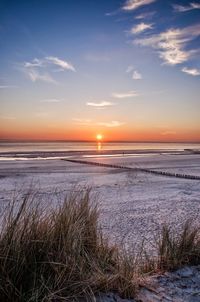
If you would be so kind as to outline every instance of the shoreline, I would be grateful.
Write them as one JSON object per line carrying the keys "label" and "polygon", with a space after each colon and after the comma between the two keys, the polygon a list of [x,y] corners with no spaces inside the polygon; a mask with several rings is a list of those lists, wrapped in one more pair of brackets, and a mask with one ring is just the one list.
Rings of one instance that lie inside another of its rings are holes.
{"label": "shoreline", "polygon": [[17,151],[6,151],[0,152],[0,160],[10,160],[19,159],[23,160],[32,159],[59,159],[67,157],[78,157],[76,156],[85,157],[94,157],[117,156],[134,156],[160,154],[183,155],[189,155],[200,154],[200,150],[198,149],[141,149],[136,149],[132,150],[122,149],[117,149],[115,150],[81,150],[53,151]]}

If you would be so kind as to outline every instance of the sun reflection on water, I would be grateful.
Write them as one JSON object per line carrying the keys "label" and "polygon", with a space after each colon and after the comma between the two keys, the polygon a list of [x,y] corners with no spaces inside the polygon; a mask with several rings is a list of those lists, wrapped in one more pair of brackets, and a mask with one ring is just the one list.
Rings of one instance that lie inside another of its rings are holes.
{"label": "sun reflection on water", "polygon": [[101,142],[97,142],[97,150],[100,151],[102,150],[102,143]]}

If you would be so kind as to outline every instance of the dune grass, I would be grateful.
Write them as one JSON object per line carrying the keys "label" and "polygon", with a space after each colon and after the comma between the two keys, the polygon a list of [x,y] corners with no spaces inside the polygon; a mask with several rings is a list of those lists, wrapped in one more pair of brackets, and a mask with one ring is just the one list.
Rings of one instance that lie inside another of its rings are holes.
{"label": "dune grass", "polygon": [[167,270],[173,270],[187,264],[192,265],[196,265],[200,264],[200,231],[199,226],[194,226],[191,220],[186,221],[181,230],[178,234],[170,227],[165,225],[162,230],[161,235],[158,241],[158,254],[157,265],[158,269]]}
{"label": "dune grass", "polygon": [[98,211],[95,203],[90,200],[90,190],[70,193],[62,204],[55,209],[51,208],[43,212],[38,201],[33,201],[29,193],[23,200],[19,207],[15,202],[5,215],[0,237],[0,301],[12,302],[61,301],[76,301],[80,298],[87,297],[87,301],[96,301],[92,298],[96,293],[112,291],[117,292],[122,296],[129,298],[133,297],[138,287],[139,274],[161,270],[172,270],[186,264],[200,264],[200,244],[199,229],[191,226],[188,221],[179,235],[175,234],[168,226],[163,227],[157,244],[158,250],[156,258],[144,257],[145,251],[141,252],[139,256],[135,258],[134,253],[128,253],[122,248],[110,245],[107,239],[103,236],[98,224]]}
{"label": "dune grass", "polygon": [[177,269],[186,265],[200,265],[200,226],[198,225],[195,226],[191,220],[187,220],[182,226],[179,232],[166,224],[162,227],[157,239],[155,239],[156,251],[156,257],[149,256],[144,250],[144,258],[143,263],[140,269],[142,273],[152,273],[159,272],[172,271]]}
{"label": "dune grass", "polygon": [[60,207],[50,210],[44,214],[41,210],[39,204],[29,207],[30,196],[25,197],[20,207],[16,210],[16,204],[9,208],[9,212],[5,217],[4,226],[0,235],[0,293],[1,301],[27,301],[74,301],[80,297],[89,297],[98,291],[106,291],[111,290],[116,291],[125,296],[133,296],[136,288],[134,273],[134,264],[127,260],[127,256],[120,253],[117,247],[109,245],[107,240],[103,238],[102,233],[98,225],[98,212],[96,206],[91,204],[89,198],[89,190],[85,192],[72,193],[63,203]]}

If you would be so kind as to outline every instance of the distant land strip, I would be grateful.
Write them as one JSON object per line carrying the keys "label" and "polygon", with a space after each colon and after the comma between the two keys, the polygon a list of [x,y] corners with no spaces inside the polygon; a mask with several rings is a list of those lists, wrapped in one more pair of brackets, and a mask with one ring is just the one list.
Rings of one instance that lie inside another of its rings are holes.
{"label": "distant land strip", "polygon": [[97,162],[86,161],[82,160],[66,159],[60,159],[62,160],[74,163],[84,164],[89,165],[100,166],[104,167],[121,169],[126,170],[132,170],[146,173],[164,176],[171,177],[186,179],[195,180],[200,180],[200,176],[191,175],[176,173],[167,172],[163,171],[157,171],[149,169],[139,168],[134,168],[121,165],[111,164],[105,164]]}

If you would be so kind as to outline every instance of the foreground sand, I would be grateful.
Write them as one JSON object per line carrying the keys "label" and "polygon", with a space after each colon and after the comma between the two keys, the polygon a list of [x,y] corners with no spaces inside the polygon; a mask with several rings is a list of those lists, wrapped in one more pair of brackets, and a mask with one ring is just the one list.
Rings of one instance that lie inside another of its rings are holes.
{"label": "foreground sand", "polygon": [[[163,274],[159,274],[146,278],[142,282],[141,280],[140,289],[136,295],[135,299],[125,299],[121,298],[115,293],[99,294],[101,295],[97,296],[96,302],[200,302],[200,266],[196,266],[190,267],[186,266],[174,272],[167,272]],[[85,300],[80,302],[86,302]]]}
{"label": "foreground sand", "polygon": [[[199,220],[200,216],[200,182],[196,180],[186,180],[125,171],[116,169],[83,165],[66,162],[58,159],[48,160],[41,160],[11,161],[0,161],[0,202],[1,206],[0,210],[3,211],[8,201],[14,198],[19,199],[31,188],[37,192],[37,196],[51,205],[56,205],[57,202],[61,202],[66,193],[76,186],[86,187],[91,186],[93,194],[99,195],[98,201],[100,212],[100,221],[104,231],[111,239],[119,244],[123,243],[130,247],[136,244],[140,244],[145,239],[149,250],[153,249],[152,242],[155,235],[159,230],[163,223],[169,223],[177,228],[188,219]],[[122,164],[133,167],[141,167],[158,169],[164,171],[169,171],[194,175],[200,175],[200,155],[144,154],[139,156],[135,155],[130,157],[122,156],[115,157],[87,158],[89,160],[98,162]]]}

